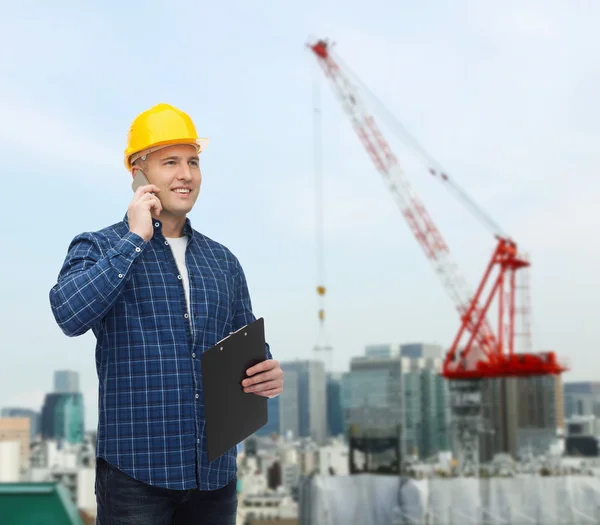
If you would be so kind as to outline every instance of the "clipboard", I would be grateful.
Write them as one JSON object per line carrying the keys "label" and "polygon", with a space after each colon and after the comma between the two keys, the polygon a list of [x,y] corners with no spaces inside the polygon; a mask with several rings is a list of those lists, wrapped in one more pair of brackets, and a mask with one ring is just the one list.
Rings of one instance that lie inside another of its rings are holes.
{"label": "clipboard", "polygon": [[266,360],[264,326],[264,319],[261,317],[229,335],[201,355],[202,377],[207,438],[208,460],[212,462],[262,427],[268,422],[268,398],[252,393],[244,392],[241,383],[247,377],[246,370],[262,361]]}

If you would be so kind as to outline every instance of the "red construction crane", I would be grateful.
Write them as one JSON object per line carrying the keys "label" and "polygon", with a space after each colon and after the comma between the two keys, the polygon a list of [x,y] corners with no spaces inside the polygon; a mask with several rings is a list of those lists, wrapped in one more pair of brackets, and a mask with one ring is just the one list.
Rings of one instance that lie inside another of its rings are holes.
{"label": "red construction crane", "polygon": [[[445,358],[442,373],[447,379],[477,379],[496,377],[560,374],[567,369],[557,359],[555,352],[533,353],[516,353],[515,348],[515,294],[517,270],[530,266],[529,262],[519,256],[516,243],[501,233],[492,221],[458,187],[445,173],[430,164],[429,171],[456,192],[478,217],[494,227],[497,244],[481,281],[474,294],[470,292],[456,265],[451,259],[448,247],[425,208],[409,184],[397,159],[373,118],[366,110],[349,78],[332,57],[329,42],[320,40],[310,46],[363,145],[395,197],[410,228],[430,261],[459,312],[461,325]],[[487,318],[495,299],[497,308],[497,329],[493,329]]]}

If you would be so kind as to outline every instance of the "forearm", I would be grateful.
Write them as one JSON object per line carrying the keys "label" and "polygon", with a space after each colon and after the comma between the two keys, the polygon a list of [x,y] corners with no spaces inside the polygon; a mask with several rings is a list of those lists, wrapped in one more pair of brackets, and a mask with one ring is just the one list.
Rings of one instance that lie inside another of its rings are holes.
{"label": "forearm", "polygon": [[145,243],[143,239],[135,234],[127,233],[118,243],[103,255],[93,239],[85,234],[75,239],[72,244],[57,283],[50,291],[50,302],[56,322],[64,333],[69,336],[82,335],[103,319],[113,306],[124,289],[125,284],[130,277],[133,262],[142,253]]}

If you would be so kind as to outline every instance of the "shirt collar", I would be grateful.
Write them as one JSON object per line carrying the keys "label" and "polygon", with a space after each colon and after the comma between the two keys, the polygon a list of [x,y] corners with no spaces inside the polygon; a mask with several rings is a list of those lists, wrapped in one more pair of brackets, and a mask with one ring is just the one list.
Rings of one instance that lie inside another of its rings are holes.
{"label": "shirt collar", "polygon": [[[193,237],[193,229],[189,217],[186,217],[186,219],[183,230],[183,234],[191,238]],[[162,223],[160,220],[153,218],[153,224],[155,233],[159,233],[162,234]],[[129,228],[129,223],[127,213],[125,213],[123,220],[124,224]]]}

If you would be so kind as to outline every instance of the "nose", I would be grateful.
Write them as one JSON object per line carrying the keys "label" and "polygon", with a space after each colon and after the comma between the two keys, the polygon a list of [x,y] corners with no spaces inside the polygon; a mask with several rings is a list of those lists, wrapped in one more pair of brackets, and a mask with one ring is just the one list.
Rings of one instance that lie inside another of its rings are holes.
{"label": "nose", "polygon": [[192,175],[191,168],[188,164],[184,164],[181,168],[178,173],[178,179],[188,182],[192,180]]}

